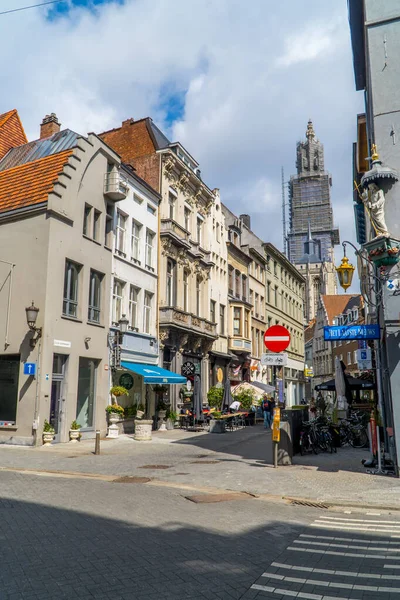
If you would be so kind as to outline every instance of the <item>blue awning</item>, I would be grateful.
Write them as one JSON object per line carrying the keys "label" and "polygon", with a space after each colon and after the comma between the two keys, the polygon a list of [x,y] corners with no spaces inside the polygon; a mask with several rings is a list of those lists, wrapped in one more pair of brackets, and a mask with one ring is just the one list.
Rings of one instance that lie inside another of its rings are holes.
{"label": "blue awning", "polygon": [[144,379],[144,383],[159,384],[185,384],[187,380],[185,377],[157,366],[138,363],[132,363],[124,361],[125,362],[121,362],[121,366],[125,369],[129,370],[143,377]]}

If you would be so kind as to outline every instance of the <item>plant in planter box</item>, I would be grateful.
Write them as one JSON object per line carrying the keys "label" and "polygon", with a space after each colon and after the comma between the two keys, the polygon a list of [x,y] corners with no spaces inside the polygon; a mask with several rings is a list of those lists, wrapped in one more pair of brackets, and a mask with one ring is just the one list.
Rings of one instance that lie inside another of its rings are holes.
{"label": "plant in planter box", "polygon": [[178,418],[178,416],[177,412],[172,410],[168,407],[166,413],[167,425],[167,429],[173,429]]}
{"label": "plant in planter box", "polygon": [[214,386],[209,389],[209,390],[207,394],[207,398],[209,406],[212,408],[220,408],[222,403],[224,391],[224,390],[225,389]]}
{"label": "plant in planter box", "polygon": [[70,428],[69,435],[71,443],[72,442],[77,442],[79,438],[80,440],[81,435],[80,431],[81,425],[75,420],[71,423]]}
{"label": "plant in planter box", "polygon": [[43,430],[43,434],[42,434],[44,446],[49,446],[51,443],[53,439],[55,434],[55,430],[53,426],[46,419],[44,422]]}
{"label": "plant in planter box", "polygon": [[109,415],[112,414],[117,414],[117,415],[122,417],[124,414],[124,408],[121,406],[117,404],[111,404],[106,407],[106,411]]}
{"label": "plant in planter box", "polygon": [[141,403],[137,405],[136,416],[137,419],[141,419],[143,417],[145,410],[145,408],[143,404]]}

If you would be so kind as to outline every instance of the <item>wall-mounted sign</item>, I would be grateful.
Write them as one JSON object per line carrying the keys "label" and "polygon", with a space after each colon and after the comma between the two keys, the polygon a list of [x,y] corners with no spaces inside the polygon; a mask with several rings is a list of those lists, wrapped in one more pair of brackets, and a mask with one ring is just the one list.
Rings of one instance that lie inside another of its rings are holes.
{"label": "wall-mounted sign", "polygon": [[222,383],[223,379],[223,372],[222,368],[218,368],[217,371],[217,381],[220,383]]}
{"label": "wall-mounted sign", "polygon": [[24,369],[23,371],[24,375],[33,376],[37,375],[36,374],[36,363],[28,363],[28,362],[24,364]]}
{"label": "wall-mounted sign", "polygon": [[265,353],[261,355],[261,364],[264,366],[286,366],[288,359],[288,353],[276,353],[278,354],[273,353],[269,354]]}
{"label": "wall-mounted sign", "polygon": [[187,361],[182,364],[181,371],[182,375],[184,375],[186,377],[190,376],[195,374],[196,371],[194,363],[190,362],[192,361]]}
{"label": "wall-mounted sign", "polygon": [[368,370],[372,369],[372,359],[371,350],[372,349],[369,348],[365,349],[361,349],[357,350],[357,358],[358,368],[361,370]]}
{"label": "wall-mounted sign", "polygon": [[122,373],[119,379],[119,384],[123,387],[129,390],[133,387],[134,383],[134,381],[133,376],[129,373]]}
{"label": "wall-mounted sign", "polygon": [[55,338],[54,342],[54,346],[66,348],[71,348],[71,343],[70,341],[56,340]]}
{"label": "wall-mounted sign", "polygon": [[338,326],[324,326],[324,341],[351,340],[380,339],[380,326],[373,324],[371,325],[360,325]]}
{"label": "wall-mounted sign", "polygon": [[311,367],[309,368],[305,368],[304,371],[304,375],[306,378],[313,377],[313,368]]}

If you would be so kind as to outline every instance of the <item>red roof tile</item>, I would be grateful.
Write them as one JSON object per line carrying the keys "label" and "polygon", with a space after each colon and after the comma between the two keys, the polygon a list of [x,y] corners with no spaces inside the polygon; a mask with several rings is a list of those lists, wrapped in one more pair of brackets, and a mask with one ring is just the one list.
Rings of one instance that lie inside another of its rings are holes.
{"label": "red roof tile", "polygon": [[17,109],[12,110],[0,115],[0,159],[12,148],[27,143],[28,141],[18,114]]}
{"label": "red roof tile", "polygon": [[52,190],[54,185],[73,151],[74,150],[67,150],[54,155],[50,155],[32,162],[20,165],[10,169],[0,172],[0,213],[41,203],[47,201],[48,195]]}
{"label": "red roof tile", "polygon": [[329,326],[333,324],[333,319],[338,315],[342,314],[348,303],[351,298],[359,297],[359,295],[342,294],[340,295],[322,295],[321,299],[324,306],[328,321]]}

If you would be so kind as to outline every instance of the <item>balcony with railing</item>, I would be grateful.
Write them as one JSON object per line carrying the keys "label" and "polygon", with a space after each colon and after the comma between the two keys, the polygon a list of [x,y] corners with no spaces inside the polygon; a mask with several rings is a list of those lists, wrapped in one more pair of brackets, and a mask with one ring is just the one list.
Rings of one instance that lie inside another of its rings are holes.
{"label": "balcony with railing", "polygon": [[128,193],[129,189],[128,181],[125,176],[121,174],[117,169],[107,172],[104,176],[104,193],[108,199],[112,200],[117,201],[125,199]]}
{"label": "balcony with railing", "polygon": [[169,218],[167,219],[161,219],[161,225],[160,234],[162,238],[168,236],[172,238],[172,240],[176,242],[180,245],[189,248],[190,246],[189,237],[190,239],[190,233],[187,232],[187,230],[174,220]]}
{"label": "balcony with railing", "polygon": [[160,325],[172,325],[189,330],[195,333],[201,334],[207,337],[217,338],[217,325],[206,319],[178,309],[170,307],[162,307],[159,309],[160,319]]}

